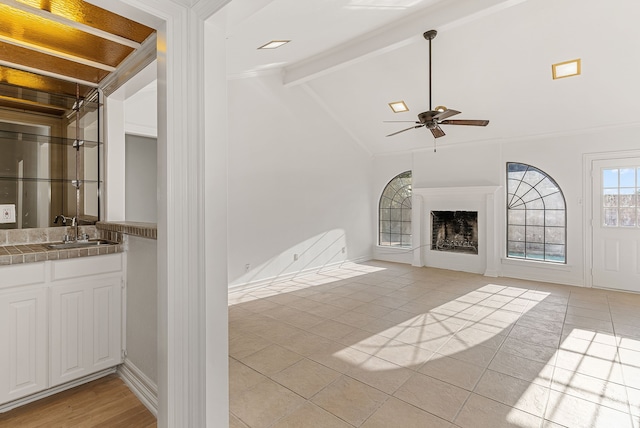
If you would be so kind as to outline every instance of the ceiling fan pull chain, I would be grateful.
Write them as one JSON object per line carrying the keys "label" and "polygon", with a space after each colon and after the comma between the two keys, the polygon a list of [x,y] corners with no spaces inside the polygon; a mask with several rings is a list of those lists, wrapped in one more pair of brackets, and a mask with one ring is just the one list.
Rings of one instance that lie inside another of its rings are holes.
{"label": "ceiling fan pull chain", "polygon": [[434,153],[435,153],[437,152],[436,147],[437,143],[437,139],[435,137],[434,139]]}

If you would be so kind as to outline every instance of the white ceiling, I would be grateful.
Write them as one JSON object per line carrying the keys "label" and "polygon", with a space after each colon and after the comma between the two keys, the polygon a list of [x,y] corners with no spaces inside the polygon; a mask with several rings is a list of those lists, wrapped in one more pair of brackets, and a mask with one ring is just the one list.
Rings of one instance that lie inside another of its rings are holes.
{"label": "white ceiling", "polygon": [[[456,119],[490,119],[489,127],[442,126],[447,135],[437,140],[439,145],[524,139],[542,135],[583,132],[590,129],[625,126],[638,123],[637,106],[640,95],[640,60],[638,54],[640,3],[636,0],[617,0],[614,4],[593,0],[369,0],[233,0],[215,19],[225,20],[228,36],[228,72],[231,79],[276,72],[282,73],[283,84],[291,88],[302,87],[310,94],[309,101],[318,103],[361,145],[372,155],[420,149],[433,146],[433,138],[426,129],[412,130],[393,137],[383,136],[412,124],[382,123],[386,120],[415,120],[418,113],[428,109],[428,44],[421,35],[425,30],[436,29],[439,34],[433,42],[433,106],[442,104],[462,112]],[[580,77],[551,80],[551,63],[582,58],[583,73]],[[273,39],[292,39],[291,43],[275,50],[259,51],[255,48]],[[393,114],[386,103],[404,99],[411,112]]]}

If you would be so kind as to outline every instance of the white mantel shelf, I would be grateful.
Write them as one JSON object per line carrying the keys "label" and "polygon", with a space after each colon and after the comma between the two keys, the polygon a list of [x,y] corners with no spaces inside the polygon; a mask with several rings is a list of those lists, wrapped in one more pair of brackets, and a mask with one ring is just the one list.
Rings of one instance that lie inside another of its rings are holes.
{"label": "white mantel shelf", "polygon": [[[414,246],[413,261],[413,266],[426,266],[480,273],[489,276],[498,276],[500,260],[499,251],[499,231],[497,227],[497,214],[499,210],[497,194],[502,186],[468,186],[462,187],[412,188],[412,218]],[[479,246],[477,255],[472,255],[431,250],[431,226],[430,215],[431,211],[478,211],[478,234]]]}

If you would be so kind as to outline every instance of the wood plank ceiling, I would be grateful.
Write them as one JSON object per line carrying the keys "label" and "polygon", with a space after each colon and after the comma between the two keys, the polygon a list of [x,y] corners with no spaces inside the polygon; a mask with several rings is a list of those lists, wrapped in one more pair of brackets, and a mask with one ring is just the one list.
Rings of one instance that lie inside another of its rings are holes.
{"label": "wood plank ceiling", "polygon": [[[67,110],[68,106],[57,106],[54,95],[85,97],[95,90],[103,79],[116,70],[123,61],[141,47],[142,43],[155,33],[153,29],[80,0],[0,0],[0,106],[49,113],[57,107]],[[46,103],[41,103],[42,93],[48,94]]]}

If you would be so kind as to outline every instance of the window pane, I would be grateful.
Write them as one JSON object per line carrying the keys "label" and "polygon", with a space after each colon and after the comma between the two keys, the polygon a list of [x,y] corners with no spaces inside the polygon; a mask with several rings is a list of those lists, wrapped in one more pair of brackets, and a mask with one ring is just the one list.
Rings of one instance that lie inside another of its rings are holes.
{"label": "window pane", "polygon": [[402,222],[401,230],[403,234],[411,234],[412,231],[410,222]]}
{"label": "window pane", "polygon": [[555,183],[547,177],[546,178],[542,180],[538,186],[536,186],[536,190],[543,196],[558,192],[559,190]]}
{"label": "window pane", "polygon": [[383,195],[381,198],[380,203],[380,209],[389,208],[391,203],[391,199]]}
{"label": "window pane", "polygon": [[527,210],[526,217],[526,224],[529,225],[537,225],[541,226],[544,225],[544,215],[545,211],[543,210]]}
{"label": "window pane", "polygon": [[544,205],[546,209],[565,209],[565,202],[562,193],[555,193],[544,198]]}
{"label": "window pane", "polygon": [[605,169],[602,171],[603,175],[603,187],[607,188],[608,187],[618,187],[618,169]]}
{"label": "window pane", "polygon": [[513,225],[525,225],[525,215],[526,211],[523,209],[512,209],[508,210],[508,224]]}
{"label": "window pane", "polygon": [[380,220],[390,220],[390,210],[388,209],[381,209],[380,212]]}
{"label": "window pane", "polygon": [[618,190],[616,189],[606,189],[604,190],[603,205],[605,207],[617,207],[618,205]]}
{"label": "window pane", "polygon": [[402,241],[401,240],[401,235],[399,234],[393,234],[393,232],[390,236],[390,242],[392,246],[400,246]]}
{"label": "window pane", "polygon": [[549,261],[560,262],[565,262],[565,245],[546,244],[545,247],[545,259]]}
{"label": "window pane", "polygon": [[636,226],[636,208],[621,208],[619,211],[619,225],[625,227],[631,227]]}
{"label": "window pane", "polygon": [[545,228],[536,226],[531,226],[526,228],[526,239],[527,243],[533,242],[536,243],[544,243],[544,238]]}
{"label": "window pane", "polygon": [[545,224],[548,226],[565,226],[565,210],[545,210]]}
{"label": "window pane", "polygon": [[[526,196],[530,194],[532,190],[532,186],[527,183],[521,181],[515,193],[516,197],[524,198]],[[532,198],[528,197],[524,199],[526,200],[530,200]]]}
{"label": "window pane", "polygon": [[565,244],[565,238],[564,227],[547,227],[546,229],[545,244]]}
{"label": "window pane", "polygon": [[508,192],[513,194],[514,193],[515,193],[517,189],[521,182],[519,178],[517,179],[512,179],[511,176],[510,177],[508,180]]}
{"label": "window pane", "polygon": [[605,208],[604,213],[604,226],[613,227],[617,226],[618,224],[618,210],[614,208]]}
{"label": "window pane", "polygon": [[541,199],[541,195],[538,193],[537,189],[533,189],[526,194],[522,196],[523,201],[524,200],[528,207],[531,202],[537,200]]}
{"label": "window pane", "polygon": [[402,246],[409,247],[411,247],[411,235],[402,235]]}
{"label": "window pane", "polygon": [[632,207],[636,206],[635,188],[621,188],[620,191],[619,201],[620,207]]}
{"label": "window pane", "polygon": [[535,186],[542,181],[545,177],[545,176],[540,173],[540,171],[533,169],[529,169],[525,175],[524,176],[522,181],[529,184],[531,187]]}
{"label": "window pane", "polygon": [[619,187],[635,187],[636,180],[635,173],[635,168],[625,168],[626,169],[620,169],[619,175],[620,181]]}
{"label": "window pane", "polygon": [[523,242],[508,241],[508,256],[515,257],[525,257],[525,243]]}
{"label": "window pane", "polygon": [[389,245],[390,243],[390,234],[388,233],[381,233],[380,236],[380,240],[379,244],[382,245]]}
{"label": "window pane", "polygon": [[539,199],[539,198],[532,201],[527,202],[526,207],[527,210],[534,209],[543,209],[545,208],[545,204],[542,199]]}
{"label": "window pane", "polygon": [[391,221],[390,224],[391,225],[390,230],[392,234],[399,233],[401,233],[401,222],[397,221]]}
{"label": "window pane", "polygon": [[407,221],[410,222],[411,220],[412,211],[409,209],[403,209],[402,211],[402,215],[401,217],[403,221]]}
{"label": "window pane", "polygon": [[525,241],[525,227],[523,226],[515,226],[509,225],[508,228],[508,239],[511,241]]}
{"label": "window pane", "polygon": [[526,257],[530,259],[544,260],[545,251],[544,250],[544,244],[540,243],[530,243],[526,242]]}
{"label": "window pane", "polygon": [[400,221],[402,218],[402,214],[400,209],[393,208],[389,210],[390,212],[390,219],[393,221]]}

